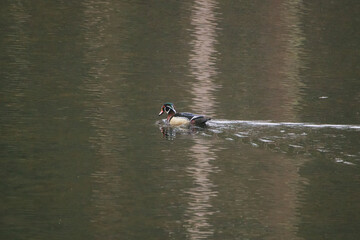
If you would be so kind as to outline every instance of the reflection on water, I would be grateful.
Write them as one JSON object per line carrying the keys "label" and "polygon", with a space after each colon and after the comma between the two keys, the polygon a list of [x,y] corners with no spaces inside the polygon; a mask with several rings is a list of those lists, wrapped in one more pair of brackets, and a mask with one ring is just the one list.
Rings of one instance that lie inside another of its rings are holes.
{"label": "reflection on water", "polygon": [[217,23],[219,19],[216,12],[217,6],[216,8],[217,2],[213,0],[199,0],[194,3],[192,11],[191,22],[192,26],[191,33],[194,39],[190,42],[192,49],[189,60],[190,67],[190,71],[195,80],[191,89],[191,92],[194,96],[192,102],[195,103],[191,105],[193,111],[198,113],[211,115],[215,114],[214,110],[216,106],[214,96],[214,91],[221,86],[214,83],[214,79],[218,73],[216,66],[217,53],[216,49],[217,39]]}
{"label": "reflection on water", "polygon": [[[282,30],[274,33],[275,38],[267,40],[270,47],[281,44],[285,47],[275,54],[271,51],[265,53],[270,58],[276,58],[268,67],[267,72],[269,80],[266,84],[271,88],[277,88],[277,94],[272,96],[267,103],[274,106],[282,102],[283,108],[278,108],[280,112],[272,112],[278,115],[288,114],[294,116],[294,107],[298,102],[300,81],[299,74],[301,63],[299,55],[302,40],[302,35],[300,27],[299,12],[301,12],[301,1],[297,4],[291,4],[280,6],[274,6],[280,11],[272,11],[279,17],[268,16]],[[192,107],[193,111],[214,115],[215,104],[214,91],[220,87],[213,82],[218,73],[216,68],[217,58],[216,52],[218,23],[219,19],[216,13],[216,1],[196,1],[192,16],[193,34],[195,38],[192,43],[193,49],[190,59],[191,74],[197,79],[191,90],[194,96]],[[284,181],[298,183],[299,179],[296,166],[290,165],[285,166],[285,162],[281,161],[275,163],[284,168],[291,174],[277,177],[276,171],[268,176],[269,181],[273,180],[274,191],[281,189],[277,195],[273,196],[266,190],[260,193],[278,204],[269,210],[267,219],[262,219],[259,215],[257,220],[264,225],[271,227],[275,235],[295,239],[297,216],[296,218],[297,188],[279,184]],[[213,205],[203,200],[218,196],[218,192],[208,191],[216,186],[211,185],[208,179],[209,171],[214,174],[214,169],[208,161],[212,159],[217,159],[216,155],[210,150],[212,147],[210,142],[201,138],[194,138],[195,144],[191,150],[195,153],[196,164],[198,171],[193,175],[198,185],[192,194],[196,200],[189,212],[194,211],[193,216],[198,216],[197,218],[193,217],[190,222],[198,222],[199,226],[192,226],[189,231],[192,238],[197,239],[215,234],[213,228],[208,222],[208,217],[213,214]],[[288,219],[288,226],[285,231],[282,226],[273,223],[280,219]],[[208,131],[218,133],[223,129],[217,128],[208,128]],[[285,193],[288,197],[284,198],[275,196],[283,196]],[[204,191],[203,195],[199,195],[198,191]],[[204,226],[207,231],[202,230],[200,226]],[[279,78],[283,78],[283,82],[278,82]],[[224,139],[233,140],[232,136]],[[282,206],[280,211],[276,206]],[[205,195],[204,199],[198,198]]]}
{"label": "reflection on water", "polygon": [[[238,233],[246,236],[259,237],[270,233],[278,239],[301,239],[297,234],[300,221],[298,211],[301,207],[303,186],[308,184],[307,180],[303,178],[298,170],[310,160],[318,159],[353,168],[360,164],[360,151],[352,145],[359,142],[360,125],[341,125],[294,123],[283,123],[256,121],[250,121],[210,120],[206,128],[172,128],[173,137],[180,138],[191,135],[197,144],[191,149],[191,156],[195,159],[194,166],[188,168],[189,175],[194,177],[196,185],[188,194],[194,199],[187,212],[195,214],[189,222],[195,224],[189,226],[192,238],[208,237],[212,235],[219,236]],[[220,146],[208,148],[210,142],[220,142],[218,140],[228,142],[223,144],[226,148],[232,146],[225,151],[221,150],[214,152]],[[208,223],[213,216],[218,220],[216,227]],[[229,221],[238,227],[227,232]],[[228,176],[232,176],[228,183],[223,183]],[[217,179],[216,184],[209,180]],[[221,210],[216,212],[219,203]],[[223,225],[220,219],[226,219]],[[227,204],[231,210],[227,212]],[[256,230],[251,232],[253,226]],[[233,166],[228,168],[229,163]],[[252,162],[255,157],[257,161]],[[234,214],[234,219],[230,218]]]}
{"label": "reflection on water", "polygon": [[[93,184],[91,203],[93,204],[91,217],[90,221],[96,233],[96,239],[103,239],[117,233],[117,226],[115,222],[119,221],[122,215],[121,209],[118,205],[117,199],[121,194],[122,189],[118,185],[121,181],[120,175],[118,174],[121,170],[119,163],[120,158],[119,153],[122,149],[123,132],[117,126],[122,122],[125,117],[124,113],[120,115],[114,113],[119,112],[122,103],[113,97],[113,89],[114,81],[120,80],[112,77],[108,58],[113,56],[108,54],[106,47],[108,37],[111,32],[109,20],[112,12],[110,1],[99,1],[89,0],[82,3],[84,12],[83,33],[85,46],[85,53],[84,60],[86,64],[90,66],[87,77],[84,81],[84,88],[88,94],[88,98],[85,104],[87,108],[87,114],[94,132],[89,141],[93,148],[95,149],[98,161],[94,171],[91,176]],[[113,149],[117,149],[116,153]]]}
{"label": "reflection on water", "polygon": [[294,120],[298,120],[295,116],[295,110],[302,98],[301,90],[304,86],[300,75],[301,70],[304,69],[304,48],[303,43],[305,39],[303,31],[301,18],[304,11],[303,2],[302,0],[287,2],[289,1],[283,1],[280,14],[282,15],[281,22],[285,28],[283,32],[287,33],[281,36],[281,42],[284,48],[283,57],[283,62],[279,68],[279,73],[285,75],[281,77],[284,79],[282,86],[286,101],[284,104],[293,117],[291,118]]}
{"label": "reflection on water", "polygon": [[[191,21],[192,27],[191,32],[194,39],[190,42],[192,51],[189,57],[190,71],[195,80],[191,89],[193,96],[191,108],[193,112],[208,114],[214,114],[215,104],[214,90],[218,87],[214,82],[217,71],[215,66],[216,60],[217,27],[217,23],[219,20],[216,15],[216,1],[210,0],[196,0],[192,10]],[[187,168],[187,172],[193,179],[193,183],[194,187],[185,191],[189,199],[189,205],[186,211],[187,221],[187,230],[191,239],[202,239],[214,235],[214,227],[210,224],[209,219],[214,212],[211,202],[212,198],[217,196],[217,192],[213,189],[216,187],[209,178],[215,173],[215,168],[211,162],[216,159],[211,142],[205,140],[201,138],[194,138],[194,144],[190,149],[190,157],[194,159],[194,163]]]}
{"label": "reflection on water", "polygon": [[[30,15],[25,7],[21,4],[16,2],[12,2],[9,7],[10,20],[12,24],[8,32],[4,36],[6,43],[5,54],[9,56],[7,60],[8,65],[0,66],[3,70],[1,74],[4,77],[1,81],[2,91],[10,92],[8,98],[3,99],[4,103],[9,107],[12,107],[18,111],[12,111],[12,114],[17,114],[24,106],[25,91],[28,87],[28,81],[27,76],[29,73],[31,66],[31,61],[29,61],[29,56],[28,52],[30,41],[30,37],[27,28],[30,19]],[[8,117],[12,116],[10,113]]]}
{"label": "reflection on water", "polygon": [[186,223],[187,229],[189,233],[190,239],[202,239],[213,235],[214,231],[214,228],[208,219],[214,214],[215,210],[211,203],[213,197],[217,197],[217,193],[215,189],[216,185],[212,182],[211,177],[216,171],[216,169],[213,165],[213,161],[216,160],[216,154],[210,149],[211,145],[208,144],[200,138],[196,138],[194,145],[190,150],[189,156],[195,160],[191,165],[187,167],[187,174],[193,178],[193,187],[184,191],[188,198],[189,204],[185,213],[187,218]]}
{"label": "reflection on water", "polygon": [[[359,190],[360,145],[358,68],[359,64],[356,29],[358,25],[357,1],[329,1],[327,5],[314,1],[220,1],[212,0],[184,1],[128,1],[96,0],[72,1],[16,1],[0,1],[0,88],[1,160],[0,239],[273,239],[359,239]],[[158,107],[164,100],[191,103],[184,109],[213,117],[206,128],[172,128],[161,123],[154,127]]]}
{"label": "reflection on water", "polygon": [[266,76],[255,76],[261,78],[265,88],[262,89],[264,95],[262,99],[261,105],[268,106],[271,110],[271,119],[287,119],[291,121],[298,121],[296,113],[298,105],[302,98],[301,89],[303,86],[300,75],[300,71],[304,68],[303,56],[304,54],[303,43],[305,39],[302,28],[301,15],[303,12],[303,5],[302,0],[296,1],[280,1],[268,3],[271,10],[265,15],[265,20],[272,23],[271,26],[265,25],[271,29],[261,29],[265,33],[262,37],[264,47],[258,50],[264,59],[260,64],[266,72]]}

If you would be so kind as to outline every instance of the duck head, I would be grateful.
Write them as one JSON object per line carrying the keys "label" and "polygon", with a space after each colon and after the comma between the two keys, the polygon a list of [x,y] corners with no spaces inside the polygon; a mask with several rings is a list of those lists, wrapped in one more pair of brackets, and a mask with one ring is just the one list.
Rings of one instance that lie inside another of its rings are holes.
{"label": "duck head", "polygon": [[176,112],[174,105],[172,103],[166,102],[168,103],[164,103],[164,104],[161,108],[161,112],[160,110],[159,116],[161,115],[165,112],[169,115],[174,115]]}

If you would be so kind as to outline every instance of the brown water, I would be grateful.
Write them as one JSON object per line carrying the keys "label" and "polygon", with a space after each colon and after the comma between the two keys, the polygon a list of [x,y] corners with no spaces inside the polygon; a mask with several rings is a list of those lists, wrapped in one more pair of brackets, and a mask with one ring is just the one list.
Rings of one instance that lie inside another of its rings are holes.
{"label": "brown water", "polygon": [[[1,162],[0,239],[357,239],[360,234],[360,102],[359,1],[220,1],[210,0],[188,1],[19,1],[0,2],[0,113],[0,158]],[[162,104],[168,101],[174,102],[178,111],[196,112],[213,117],[206,128],[169,128],[157,115]]]}

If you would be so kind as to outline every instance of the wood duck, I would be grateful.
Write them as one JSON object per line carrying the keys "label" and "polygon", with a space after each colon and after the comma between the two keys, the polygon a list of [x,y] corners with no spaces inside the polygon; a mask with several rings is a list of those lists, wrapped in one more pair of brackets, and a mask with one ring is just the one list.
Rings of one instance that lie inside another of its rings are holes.
{"label": "wood duck", "polygon": [[160,110],[159,116],[162,115],[165,111],[168,115],[167,117],[167,121],[170,125],[175,126],[177,126],[186,124],[190,124],[200,126],[204,126],[206,122],[212,119],[201,115],[191,114],[193,113],[183,112],[177,113],[173,104],[168,102],[161,107],[161,112]]}

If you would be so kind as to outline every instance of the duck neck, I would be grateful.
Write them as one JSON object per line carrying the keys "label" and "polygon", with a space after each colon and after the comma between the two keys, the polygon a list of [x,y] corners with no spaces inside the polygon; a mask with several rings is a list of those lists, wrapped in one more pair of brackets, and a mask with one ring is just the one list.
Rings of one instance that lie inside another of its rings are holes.
{"label": "duck neck", "polygon": [[168,113],[167,120],[169,123],[171,119],[175,114],[175,112],[171,111]]}

